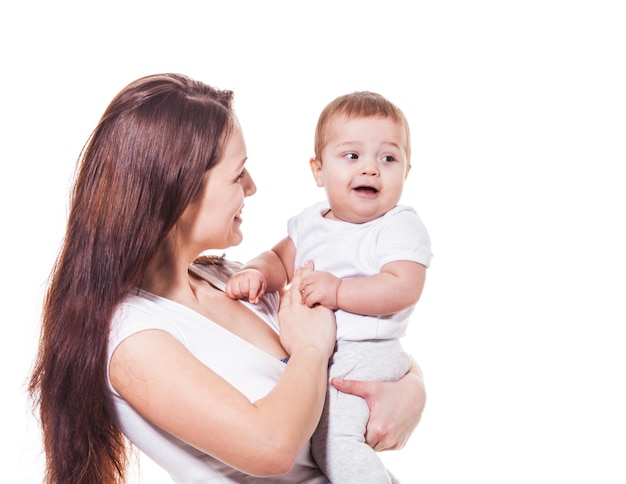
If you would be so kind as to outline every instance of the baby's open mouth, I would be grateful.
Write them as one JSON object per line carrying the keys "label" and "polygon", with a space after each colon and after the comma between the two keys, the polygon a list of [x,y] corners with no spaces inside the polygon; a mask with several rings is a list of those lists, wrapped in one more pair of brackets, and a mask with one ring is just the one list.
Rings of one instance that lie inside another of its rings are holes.
{"label": "baby's open mouth", "polygon": [[367,186],[360,186],[355,188],[356,191],[361,192],[377,193],[378,191],[376,188]]}

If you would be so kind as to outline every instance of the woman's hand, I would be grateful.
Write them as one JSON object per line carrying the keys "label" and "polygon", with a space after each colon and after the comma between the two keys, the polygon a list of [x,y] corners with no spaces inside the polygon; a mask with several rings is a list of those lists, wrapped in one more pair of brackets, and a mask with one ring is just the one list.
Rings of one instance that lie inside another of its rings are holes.
{"label": "woman's hand", "polygon": [[287,352],[291,355],[302,349],[309,348],[317,348],[330,358],[334,350],[336,337],[336,325],[334,312],[320,305],[310,308],[303,303],[300,288],[301,277],[313,271],[312,263],[308,263],[296,272],[290,286],[282,295],[278,316],[280,325],[280,341]]}
{"label": "woman's hand", "polygon": [[410,371],[403,378],[396,382],[375,382],[333,379],[332,384],[340,391],[360,396],[365,399],[370,409],[370,415],[365,436],[367,442],[375,451],[394,450],[403,448],[420,421],[426,402],[426,393],[421,370],[413,359]]}

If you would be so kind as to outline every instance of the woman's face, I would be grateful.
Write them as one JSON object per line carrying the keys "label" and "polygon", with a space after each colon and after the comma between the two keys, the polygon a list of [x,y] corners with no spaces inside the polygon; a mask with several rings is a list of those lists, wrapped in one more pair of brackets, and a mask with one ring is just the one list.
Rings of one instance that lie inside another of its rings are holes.
{"label": "woman's face", "polygon": [[222,159],[211,169],[204,174],[203,189],[200,196],[188,205],[180,219],[178,226],[178,235],[180,243],[186,243],[196,254],[209,249],[223,249],[240,244],[243,238],[240,226],[242,222],[241,214],[244,206],[244,199],[256,192],[256,187],[244,165],[247,159],[246,147],[241,128],[236,121],[235,125],[224,147]]}

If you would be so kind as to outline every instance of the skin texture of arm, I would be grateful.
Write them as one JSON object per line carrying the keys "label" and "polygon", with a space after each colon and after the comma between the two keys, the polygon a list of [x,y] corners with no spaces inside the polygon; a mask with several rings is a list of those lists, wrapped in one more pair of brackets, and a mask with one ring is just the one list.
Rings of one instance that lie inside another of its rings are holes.
{"label": "skin texture of arm", "polygon": [[226,287],[226,294],[233,299],[246,299],[255,304],[259,302],[264,293],[282,290],[292,279],[294,271],[295,248],[290,238],[286,237],[277,244],[271,250],[262,253],[244,265],[243,269],[228,280]]}
{"label": "skin texture of arm", "polygon": [[340,309],[355,313],[374,316],[380,316],[398,312],[416,304],[420,297],[424,286],[426,274],[426,267],[419,263],[408,261],[396,261],[384,265],[379,273],[371,276],[342,280],[326,272],[316,271],[307,275],[302,279],[301,286],[304,301],[310,308],[316,304],[321,304],[331,309]]}
{"label": "skin texture of arm", "polygon": [[142,331],[127,338],[117,347],[111,359],[110,368],[111,381],[115,389],[146,419],[189,444],[246,473],[259,476],[271,476],[288,472],[300,451],[312,435],[320,416],[325,396],[328,360],[334,347],[335,333],[334,317],[331,311],[319,306],[311,310],[300,303],[299,296],[288,291],[283,298],[279,317],[281,322],[281,342],[292,355],[283,375],[271,392],[257,402],[250,402],[245,396],[199,361],[175,338],[160,330]]}

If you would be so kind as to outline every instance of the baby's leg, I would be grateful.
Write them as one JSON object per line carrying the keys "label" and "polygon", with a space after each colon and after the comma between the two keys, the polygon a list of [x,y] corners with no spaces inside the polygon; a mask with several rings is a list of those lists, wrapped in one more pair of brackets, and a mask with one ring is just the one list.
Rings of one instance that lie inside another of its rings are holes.
{"label": "baby's leg", "polygon": [[386,484],[391,483],[384,466],[374,450],[365,443],[364,431],[369,415],[369,410],[364,399],[348,394],[343,394],[331,389],[328,395],[328,405],[312,440],[312,450],[314,458],[332,484]]}
{"label": "baby's leg", "polygon": [[[365,400],[360,397],[339,392],[334,387],[329,386],[325,407],[320,423],[312,439],[312,452],[316,462],[332,483],[345,484],[386,484],[398,481],[392,481],[378,455],[365,441],[365,431],[369,416],[369,409]],[[409,359],[397,341],[383,341],[379,342],[358,342],[342,343],[333,357],[330,375],[357,380],[378,381],[394,381],[402,377],[410,366]]]}

